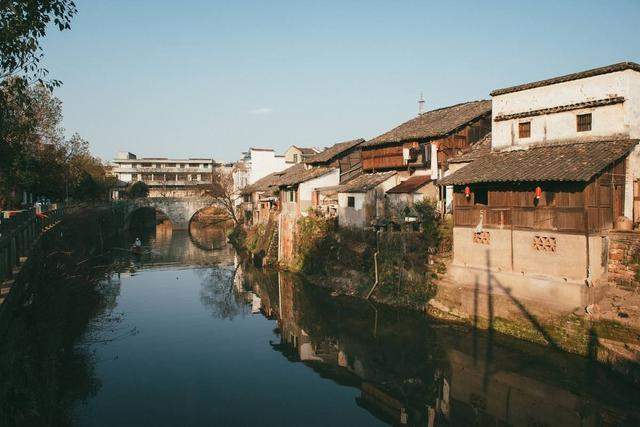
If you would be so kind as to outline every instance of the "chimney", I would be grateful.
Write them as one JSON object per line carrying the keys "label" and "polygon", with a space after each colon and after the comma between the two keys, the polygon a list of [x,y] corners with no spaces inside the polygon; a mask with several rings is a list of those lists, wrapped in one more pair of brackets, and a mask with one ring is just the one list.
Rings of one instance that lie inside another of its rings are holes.
{"label": "chimney", "polygon": [[419,115],[421,115],[424,113],[425,101],[422,91],[420,94],[420,97],[418,101],[419,111]]}

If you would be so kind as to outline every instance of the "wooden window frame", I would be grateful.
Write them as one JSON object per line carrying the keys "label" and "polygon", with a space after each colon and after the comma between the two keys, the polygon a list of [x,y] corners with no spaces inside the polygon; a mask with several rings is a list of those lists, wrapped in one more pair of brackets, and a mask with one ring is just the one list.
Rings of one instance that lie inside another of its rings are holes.
{"label": "wooden window frame", "polygon": [[528,121],[524,122],[519,122],[518,125],[518,131],[519,139],[526,139],[531,137],[531,121]]}
{"label": "wooden window frame", "polygon": [[585,113],[581,114],[576,114],[576,128],[577,132],[586,132],[592,130],[592,113]]}
{"label": "wooden window frame", "polygon": [[347,207],[354,208],[355,208],[355,196],[347,196]]}

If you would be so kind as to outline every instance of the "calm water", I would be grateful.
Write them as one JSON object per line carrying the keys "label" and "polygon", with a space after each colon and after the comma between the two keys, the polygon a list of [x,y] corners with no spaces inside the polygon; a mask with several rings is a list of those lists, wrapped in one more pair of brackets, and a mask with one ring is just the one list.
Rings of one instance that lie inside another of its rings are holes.
{"label": "calm water", "polygon": [[[21,345],[14,360],[5,355],[16,367],[8,379],[2,379],[3,397],[36,403],[1,406],[6,410],[32,405],[32,410],[46,412],[51,425],[67,424],[86,426],[335,425],[361,426],[397,424],[422,425],[486,425],[561,426],[638,425],[640,393],[587,360],[466,328],[434,323],[418,314],[330,296],[292,276],[242,267],[219,234],[174,232],[166,227],[144,237],[147,252],[139,259],[127,261],[104,284],[100,291],[104,301],[93,316],[78,316],[80,338],[71,343],[67,356],[45,358],[41,363],[47,379],[28,371],[33,364],[16,360],[42,360],[42,347],[34,344],[34,356]],[[49,359],[55,360],[55,369],[46,364]]]}

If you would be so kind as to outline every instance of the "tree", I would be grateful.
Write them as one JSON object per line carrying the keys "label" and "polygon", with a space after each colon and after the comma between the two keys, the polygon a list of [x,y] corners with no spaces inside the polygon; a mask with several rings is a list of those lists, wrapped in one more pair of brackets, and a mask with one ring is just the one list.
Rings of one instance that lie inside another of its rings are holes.
{"label": "tree", "polygon": [[52,22],[61,32],[70,28],[71,20],[77,14],[77,9],[73,0],[1,0],[0,5],[0,80],[18,76],[30,82],[39,81],[51,87],[59,86],[60,82],[55,80],[48,82],[44,80],[48,74],[48,70],[42,67],[41,62],[44,56],[40,41],[46,34],[48,25]]}
{"label": "tree", "polygon": [[65,138],[62,126],[62,104],[45,86],[38,83],[24,88],[21,94],[11,90],[12,85],[20,85],[18,80],[12,79],[11,85],[0,86],[0,97],[9,102],[0,103],[0,206],[17,207],[22,190],[37,195],[45,196],[53,200],[62,200],[71,195],[84,199],[82,192],[76,189],[88,173],[106,196],[109,187],[106,181],[105,168],[101,161],[90,154],[88,142],[76,133],[70,138]]}
{"label": "tree", "polygon": [[239,198],[239,196],[234,187],[233,177],[231,173],[222,170],[219,168],[212,171],[212,182],[205,190],[206,194],[214,198],[216,204],[223,208],[229,220],[232,220],[236,226],[240,224],[240,220],[237,214],[236,207],[236,203]]}
{"label": "tree", "polygon": [[147,184],[142,181],[137,181],[131,184],[127,190],[127,196],[132,199],[139,198],[143,198],[148,197],[149,192],[149,188]]}

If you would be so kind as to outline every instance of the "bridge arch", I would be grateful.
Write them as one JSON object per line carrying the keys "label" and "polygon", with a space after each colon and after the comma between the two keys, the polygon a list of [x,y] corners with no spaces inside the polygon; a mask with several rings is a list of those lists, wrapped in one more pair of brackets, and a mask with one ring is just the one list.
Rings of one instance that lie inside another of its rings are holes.
{"label": "bridge arch", "polygon": [[154,212],[154,222],[153,224],[155,227],[158,213],[159,213],[166,219],[170,222],[173,229],[173,222],[166,212],[158,208],[151,206],[135,206],[129,210],[125,218],[125,229],[130,229],[134,222],[138,224],[142,222],[145,227],[151,226],[149,217],[144,217],[140,218],[141,213],[146,210]]}
{"label": "bridge arch", "polygon": [[161,198],[142,198],[131,200],[129,204],[127,219],[125,223],[128,227],[130,224],[131,215],[137,210],[144,207],[153,208],[162,212],[169,218],[175,230],[188,230],[191,219],[197,211],[214,204],[213,198],[204,197],[182,198]]}

